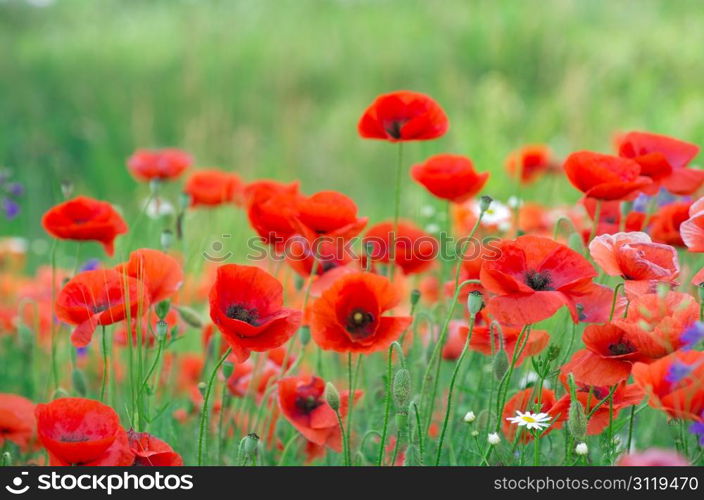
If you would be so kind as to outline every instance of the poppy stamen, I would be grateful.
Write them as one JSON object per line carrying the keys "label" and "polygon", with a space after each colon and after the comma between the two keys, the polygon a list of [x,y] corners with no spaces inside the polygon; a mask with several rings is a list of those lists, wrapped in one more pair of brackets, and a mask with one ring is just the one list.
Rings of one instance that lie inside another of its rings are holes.
{"label": "poppy stamen", "polygon": [[532,289],[536,291],[545,291],[554,290],[551,286],[551,282],[552,282],[550,274],[546,272],[540,272],[532,270],[526,272],[525,277],[525,281],[528,286]]}
{"label": "poppy stamen", "polygon": [[258,312],[254,309],[249,309],[243,306],[236,304],[229,306],[226,311],[226,316],[231,319],[233,319],[247,323],[256,327],[258,318]]}
{"label": "poppy stamen", "polygon": [[621,342],[610,344],[608,347],[609,352],[614,355],[623,355],[632,353],[636,350],[634,346],[626,341],[619,341]]}
{"label": "poppy stamen", "polygon": [[295,401],[296,407],[302,412],[307,414],[319,407],[323,403],[319,399],[311,395],[305,396],[307,397],[298,396]]}
{"label": "poppy stamen", "polygon": [[349,316],[347,321],[346,330],[355,337],[364,338],[374,333],[370,327],[374,322],[374,315],[361,309],[355,309]]}
{"label": "poppy stamen", "polygon": [[386,131],[392,138],[397,139],[401,139],[401,129],[405,122],[400,120],[394,120],[387,123],[384,127]]}

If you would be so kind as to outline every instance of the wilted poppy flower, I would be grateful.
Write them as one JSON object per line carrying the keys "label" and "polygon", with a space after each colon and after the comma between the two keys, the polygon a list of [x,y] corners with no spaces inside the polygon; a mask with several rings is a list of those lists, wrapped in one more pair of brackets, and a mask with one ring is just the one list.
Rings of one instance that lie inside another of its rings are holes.
{"label": "wilted poppy flower", "polygon": [[36,408],[37,430],[39,439],[48,452],[51,466],[81,465],[86,466],[126,466],[134,463],[134,456],[130,449],[127,434],[120,424],[117,413],[107,405],[94,400],[79,398],[60,398],[46,404],[38,404]]}
{"label": "wilted poppy flower", "polygon": [[689,217],[689,211],[691,206],[691,202],[674,202],[660,207],[656,213],[651,218],[650,225],[650,233],[654,241],[675,246],[684,247],[685,245],[680,230],[681,224],[685,222]]}
{"label": "wilted poppy flower", "polygon": [[[492,333],[490,325],[475,325],[470,343],[470,348],[487,356],[493,355],[499,348],[501,344],[499,338],[492,338]],[[537,355],[546,348],[550,340],[549,334],[543,330],[531,329],[528,334],[526,340],[525,335],[521,342],[523,349],[516,361],[516,366],[520,366],[526,358]],[[503,335],[503,346],[509,359],[513,359],[514,354],[521,331],[521,329],[503,325],[500,329],[496,329],[495,335]],[[468,332],[468,327],[464,327],[460,332],[463,339],[466,339]]]}
{"label": "wilted poppy flower", "polygon": [[568,178],[573,185],[587,196],[600,200],[622,200],[634,198],[638,192],[652,183],[652,179],[640,175],[641,168],[636,162],[624,158],[587,151],[580,151],[571,154],[565,161],[564,168]]}
{"label": "wilted poppy flower", "polygon": [[699,147],[694,144],[666,136],[647,132],[630,132],[621,138],[619,146],[619,153],[621,157],[633,159],[641,166],[641,174],[650,177],[673,194],[686,195],[694,193],[704,182],[704,170],[699,170],[687,168],[688,163],[699,153]]}
{"label": "wilted poppy flower", "polygon": [[398,305],[401,297],[398,292],[387,278],[369,273],[356,273],[343,276],[324,292],[312,305],[311,334],[316,343],[324,350],[334,350],[340,352],[357,352],[368,353],[388,348],[411,323],[411,317],[402,316],[383,316],[384,313]]}
{"label": "wilted poppy flower", "polygon": [[[278,400],[279,406],[285,418],[308,440],[319,446],[326,446],[339,453],[342,449],[342,438],[338,420],[335,412],[324,399],[325,382],[321,378],[313,376],[295,376],[281,379],[278,383]],[[343,420],[347,413],[349,405],[349,391],[340,391],[340,415]],[[355,391],[355,401],[362,395],[362,391]]]}
{"label": "wilted poppy flower", "polygon": [[654,293],[658,283],[666,283],[670,285],[676,285],[675,280],[679,273],[679,267],[677,251],[671,246],[653,242],[648,234],[641,232],[631,232],[597,236],[589,243],[589,250],[592,257],[605,273],[611,276],[621,276],[625,281],[626,291],[631,294]]}
{"label": "wilted poppy flower", "polygon": [[564,375],[572,373],[577,382],[585,385],[598,386],[611,386],[629,378],[634,361],[651,361],[641,354],[635,344],[631,342],[626,331],[613,324],[590,325],[585,329],[582,338],[586,348],[577,351],[561,370]]}
{"label": "wilted poppy flower", "polygon": [[629,340],[641,354],[650,358],[660,358],[682,347],[684,343],[680,337],[687,327],[699,319],[699,307],[695,299],[687,294],[672,291],[664,295],[656,294],[641,295],[633,298],[629,306],[626,318],[614,321],[614,324],[627,332]]}
{"label": "wilted poppy flower", "polygon": [[176,178],[182,174],[193,162],[192,157],[183,151],[171,148],[152,150],[140,149],[134,152],[128,160],[127,165],[130,172],[138,181],[162,180],[168,180]]}
{"label": "wilted poppy flower", "polygon": [[227,203],[237,203],[241,202],[241,198],[244,187],[243,183],[239,176],[233,173],[215,169],[198,170],[191,174],[187,180],[184,187],[184,192],[189,195],[191,207],[206,206],[216,206]]}
{"label": "wilted poppy flower", "polygon": [[129,445],[130,449],[134,455],[134,461],[133,465],[138,466],[183,466],[183,458],[177,453],[165,442],[146,432],[136,432],[131,429],[128,433]]}
{"label": "wilted poppy flower", "polygon": [[673,466],[689,466],[690,464],[688,460],[676,452],[671,450],[666,450],[655,448],[650,448],[640,452],[635,452],[623,455],[619,458],[615,465],[631,467],[636,466],[654,467]]}
{"label": "wilted poppy flower", "polygon": [[[423,272],[432,265],[439,249],[439,243],[435,238],[418,228],[411,222],[401,220],[395,233],[393,222],[382,222],[370,228],[365,235],[363,241],[365,247],[370,244],[371,248],[369,255],[373,261],[385,263],[392,262],[400,267],[405,274],[414,274]],[[392,249],[392,241],[396,242]]]}
{"label": "wilted poppy flower", "polygon": [[14,394],[0,393],[0,447],[4,446],[6,440],[16,444],[23,451],[27,451],[33,443],[35,438],[36,419],[34,414],[35,410],[35,404],[28,399],[22,396]]}
{"label": "wilted poppy flower", "polygon": [[285,184],[268,180],[261,180],[249,184],[245,187],[244,195],[248,218],[251,226],[264,241],[279,248],[297,231],[294,223],[295,219],[298,214],[298,206],[302,196],[298,190],[298,183]]}
{"label": "wilted poppy flower", "polygon": [[704,421],[702,414],[704,410],[704,352],[696,351],[680,352],[673,353],[650,364],[638,363],[633,367],[633,372],[634,381],[649,395],[648,404],[667,413],[672,418],[688,419],[698,421]]}
{"label": "wilted poppy flower", "polygon": [[107,325],[119,322],[126,318],[129,310],[130,317],[137,318],[147,311],[149,300],[142,282],[134,278],[124,276],[112,269],[101,269],[103,270],[87,271],[78,274],[67,283],[60,292],[56,300],[56,314],[59,319],[65,322],[76,326],[71,336],[72,344],[77,347],[85,347],[90,341],[97,325]]}
{"label": "wilted poppy flower", "polygon": [[[517,411],[525,412],[528,411],[542,413],[550,413],[556,402],[556,398],[554,392],[549,389],[543,389],[539,397],[537,390],[531,387],[518,392],[506,402],[501,419],[502,430],[508,441],[512,442],[516,437],[517,427],[506,419],[516,416]],[[542,434],[546,434],[554,430],[562,427],[562,420],[552,422]],[[521,443],[526,443],[531,441],[534,437],[528,432],[522,432],[520,437]]]}
{"label": "wilted poppy flower", "polygon": [[431,98],[425,94],[408,91],[397,91],[378,96],[369,108],[365,111],[358,124],[358,131],[361,137],[366,138],[386,140],[393,142],[434,139],[444,135],[449,126],[447,116],[441,107]]}
{"label": "wilted poppy flower", "polygon": [[114,240],[118,235],[126,233],[128,229],[124,220],[109,203],[82,196],[79,196],[71,200],[58,204],[45,213],[42,219],[42,225],[49,234],[57,238],[62,239],[81,241],[96,241],[102,244],[107,254],[112,257],[114,250]]}
{"label": "wilted poppy flower", "polygon": [[[623,382],[618,385],[612,396],[612,403],[606,402],[600,405],[588,420],[587,427],[587,435],[598,435],[609,425],[611,419],[616,420],[621,410],[627,407],[639,404],[643,399],[644,395],[643,390],[635,384],[628,385]],[[588,416],[601,401],[608,397],[612,387],[606,386],[593,386],[577,384],[576,396]],[[560,421],[567,421],[569,414],[569,409],[571,402],[571,397],[568,392],[551,408],[550,413]],[[565,383],[564,376],[562,380]]]}
{"label": "wilted poppy flower", "polygon": [[144,248],[130,253],[128,261],[115,267],[116,272],[138,279],[145,285],[149,295],[150,302],[154,304],[172,297],[182,285],[184,277],[181,264],[173,257],[159,250]]}
{"label": "wilted poppy flower", "polygon": [[221,332],[237,359],[242,362],[248,358],[251,351],[262,352],[281,346],[295,333],[301,323],[301,312],[283,307],[283,287],[274,277],[257,267],[229,264],[218,267],[216,281],[211,290],[209,299],[211,319]]}
{"label": "wilted poppy flower", "polygon": [[511,153],[506,160],[506,170],[511,176],[518,177],[521,182],[525,184],[533,182],[548,170],[556,168],[556,165],[548,146],[541,144],[535,144],[533,145],[527,145]]}
{"label": "wilted poppy flower", "polygon": [[479,173],[475,171],[472,161],[464,156],[452,154],[439,154],[429,158],[423,163],[414,165],[411,170],[411,175],[413,179],[422,185],[432,194],[439,198],[458,203],[463,202],[479,193],[484,186],[489,176],[488,172]]}
{"label": "wilted poppy flower", "polygon": [[679,231],[682,239],[690,252],[704,252],[704,198],[701,198],[691,205],[688,212],[689,218],[680,224]]}
{"label": "wilted poppy flower", "polygon": [[505,240],[497,244],[501,254],[496,260],[484,260],[480,273],[482,286],[495,296],[489,298],[487,306],[489,313],[503,323],[511,325],[523,325],[535,323],[550,317],[563,306],[567,306],[575,322],[580,320],[577,304],[581,296],[588,294],[594,286],[591,280],[598,275],[593,267],[583,256],[564,245],[545,237],[526,235],[513,240]]}

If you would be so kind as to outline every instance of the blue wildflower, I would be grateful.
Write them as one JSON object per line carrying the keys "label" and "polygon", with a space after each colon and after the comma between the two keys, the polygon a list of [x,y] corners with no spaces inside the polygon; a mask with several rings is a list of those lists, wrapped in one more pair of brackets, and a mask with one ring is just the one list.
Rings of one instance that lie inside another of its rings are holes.
{"label": "blue wildflower", "polygon": [[704,339],[704,322],[698,321],[688,327],[681,335],[680,340],[684,345],[682,348],[684,350],[690,350],[699,342]]}

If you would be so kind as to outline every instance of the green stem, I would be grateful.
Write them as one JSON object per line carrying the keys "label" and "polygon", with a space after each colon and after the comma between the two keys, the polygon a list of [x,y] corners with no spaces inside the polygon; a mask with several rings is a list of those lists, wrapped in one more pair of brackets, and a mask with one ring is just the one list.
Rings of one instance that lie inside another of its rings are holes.
{"label": "green stem", "polygon": [[103,368],[101,390],[100,395],[100,399],[103,403],[105,401],[105,397],[106,383],[108,375],[108,362],[107,341],[106,339],[107,335],[105,326],[101,326],[102,332],[101,338],[102,342]]}
{"label": "green stem", "polygon": [[205,446],[207,421],[208,417],[208,402],[211,394],[214,381],[220,367],[231,353],[233,349],[229,348],[227,350],[214,366],[209,379],[204,397],[201,413],[199,432],[198,446],[197,465],[201,466],[203,462],[203,454]]}
{"label": "green stem", "polygon": [[392,361],[393,345],[388,348],[387,365],[386,390],[385,393],[385,406],[384,419],[381,437],[379,455],[377,461],[377,466],[381,466],[383,463],[383,459],[388,428],[388,423],[390,415],[391,403],[391,389],[392,367]]}

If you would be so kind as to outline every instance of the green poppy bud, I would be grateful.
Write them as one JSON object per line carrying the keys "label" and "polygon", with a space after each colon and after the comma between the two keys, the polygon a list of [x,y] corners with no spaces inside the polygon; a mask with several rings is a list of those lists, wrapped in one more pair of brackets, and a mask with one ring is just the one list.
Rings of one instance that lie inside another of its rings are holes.
{"label": "green poppy bud", "polygon": [[509,366],[509,362],[507,354],[505,350],[501,348],[496,354],[494,358],[493,365],[493,370],[494,376],[497,380],[501,380],[508,370]]}
{"label": "green poppy bud", "polygon": [[411,385],[411,379],[409,371],[405,368],[401,368],[396,373],[393,380],[392,393],[395,405],[398,413],[406,412],[407,408]]}
{"label": "green poppy bud", "polygon": [[156,311],[157,316],[160,320],[164,320],[164,319],[168,313],[170,308],[170,302],[169,300],[165,300],[158,303],[155,308],[155,313]]}
{"label": "green poppy bud", "polygon": [[192,309],[184,306],[178,306],[177,309],[182,320],[194,328],[200,328],[203,326],[203,322],[199,314]]}
{"label": "green poppy bud", "polygon": [[467,300],[467,307],[470,315],[475,316],[480,312],[484,304],[482,294],[476,290],[469,293]]}
{"label": "green poppy bud", "polygon": [[338,412],[340,407],[340,398],[339,393],[335,387],[331,382],[327,382],[324,393],[324,396],[329,406],[336,412]]}

